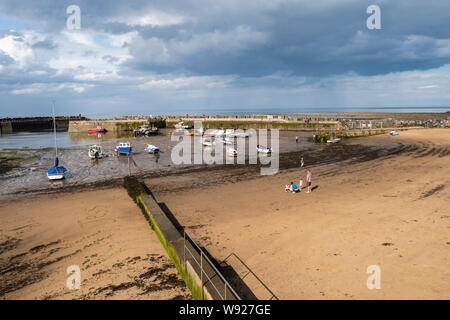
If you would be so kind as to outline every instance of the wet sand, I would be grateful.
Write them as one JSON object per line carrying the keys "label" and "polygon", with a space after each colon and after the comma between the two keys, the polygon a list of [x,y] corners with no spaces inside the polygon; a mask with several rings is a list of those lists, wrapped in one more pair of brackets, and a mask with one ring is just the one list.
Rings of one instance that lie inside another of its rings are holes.
{"label": "wet sand", "polygon": [[[377,151],[366,159],[363,154],[356,154],[338,162],[321,162],[322,158],[305,163],[312,169],[314,191],[310,194],[292,194],[284,192],[284,185],[306,176],[306,169],[288,164],[279,175],[262,177],[249,171],[227,176],[220,172],[182,175],[168,179],[158,178],[148,179],[147,184],[159,201],[164,202],[175,217],[212,256],[219,262],[232,253],[237,254],[280,299],[450,299],[450,293],[450,130],[446,129],[409,130],[396,137],[387,135],[349,140],[348,146],[332,146],[338,149],[353,146],[388,145],[397,146],[389,152]],[[369,275],[366,271],[369,265],[378,265],[381,269],[381,289],[369,290],[365,284]],[[270,294],[251,276],[244,280],[258,298],[270,298]],[[242,277],[246,271],[233,257],[227,261]]]}
{"label": "wet sand", "polygon": [[[32,197],[0,201],[0,299],[192,299],[189,292],[153,231],[139,209],[123,188],[106,189]],[[66,286],[66,280],[69,276],[65,270],[72,265],[78,265],[81,270],[81,288],[77,290],[69,290]]]}

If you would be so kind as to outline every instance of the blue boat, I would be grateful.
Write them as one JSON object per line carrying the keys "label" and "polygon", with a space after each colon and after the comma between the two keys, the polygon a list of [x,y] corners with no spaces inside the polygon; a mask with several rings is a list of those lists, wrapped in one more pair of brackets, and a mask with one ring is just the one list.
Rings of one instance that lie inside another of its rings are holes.
{"label": "blue boat", "polygon": [[56,127],[55,114],[55,110],[54,101],[53,103],[52,109],[53,117],[54,136],[55,148],[55,161],[54,166],[49,169],[47,173],[47,176],[49,180],[61,180],[65,178],[65,173],[66,175],[67,170],[64,166],[59,166],[58,152],[56,136]]}
{"label": "blue boat", "polygon": [[144,150],[149,153],[159,153],[160,149],[157,147],[153,145],[149,144],[147,144],[146,148]]}
{"label": "blue boat", "polygon": [[65,167],[61,166],[59,166],[59,160],[57,156],[55,159],[55,165],[51,168],[48,170],[47,175],[49,180],[61,180],[65,178],[65,174],[67,171],[67,169]]}
{"label": "blue boat", "polygon": [[390,135],[395,136],[396,136],[400,134],[398,132],[393,130],[394,131],[390,131]]}
{"label": "blue boat", "polygon": [[120,154],[127,154],[127,155],[131,154],[132,150],[131,144],[128,142],[122,142],[117,146],[115,147],[115,151]]}

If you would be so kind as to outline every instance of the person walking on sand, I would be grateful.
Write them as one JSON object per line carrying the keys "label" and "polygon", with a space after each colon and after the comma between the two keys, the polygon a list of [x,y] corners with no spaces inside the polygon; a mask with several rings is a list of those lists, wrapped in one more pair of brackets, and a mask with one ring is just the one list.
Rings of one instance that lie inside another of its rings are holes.
{"label": "person walking on sand", "polygon": [[300,166],[303,167],[304,165],[304,161],[303,157],[301,157],[300,162]]}
{"label": "person walking on sand", "polygon": [[307,173],[306,179],[307,183],[307,191],[308,189],[307,193],[311,193],[311,188],[312,178],[312,174],[310,170],[308,168]]}
{"label": "person walking on sand", "polygon": [[298,143],[298,136],[296,136],[295,139],[296,143]]}

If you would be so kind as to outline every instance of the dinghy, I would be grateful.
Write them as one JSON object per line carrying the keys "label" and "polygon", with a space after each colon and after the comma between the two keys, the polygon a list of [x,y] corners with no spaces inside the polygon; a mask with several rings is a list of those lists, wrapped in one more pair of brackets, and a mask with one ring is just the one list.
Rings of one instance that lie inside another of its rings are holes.
{"label": "dinghy", "polygon": [[396,136],[400,134],[398,132],[393,130],[394,131],[390,131],[390,135],[395,136]]}
{"label": "dinghy", "polygon": [[148,153],[152,153],[154,154],[159,153],[160,149],[157,147],[153,145],[149,144],[147,144],[146,148],[144,150]]}
{"label": "dinghy", "polygon": [[256,147],[257,151],[263,153],[270,153],[272,152],[272,148],[266,147],[263,146],[258,144]]}

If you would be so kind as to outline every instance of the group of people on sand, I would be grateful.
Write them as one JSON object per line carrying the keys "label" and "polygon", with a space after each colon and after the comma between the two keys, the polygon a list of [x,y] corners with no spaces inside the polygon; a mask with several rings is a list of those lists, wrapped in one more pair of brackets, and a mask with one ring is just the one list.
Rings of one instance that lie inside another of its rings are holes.
{"label": "group of people on sand", "polygon": [[[290,183],[290,185],[286,185],[285,187],[285,191],[288,192],[294,193],[294,194],[301,191],[303,188],[303,179],[300,179],[298,185],[293,182]],[[305,193],[311,193],[312,174],[310,170],[308,168],[306,178],[306,184],[307,192]]]}

